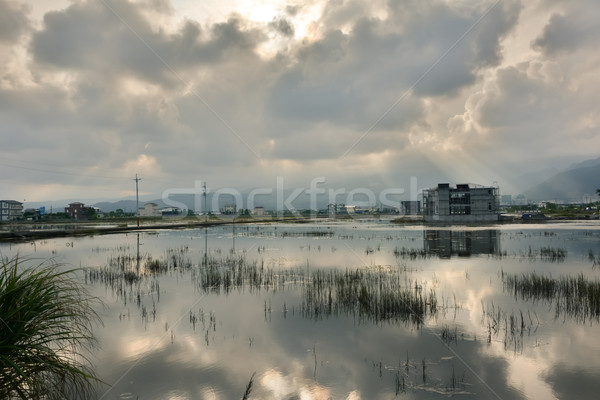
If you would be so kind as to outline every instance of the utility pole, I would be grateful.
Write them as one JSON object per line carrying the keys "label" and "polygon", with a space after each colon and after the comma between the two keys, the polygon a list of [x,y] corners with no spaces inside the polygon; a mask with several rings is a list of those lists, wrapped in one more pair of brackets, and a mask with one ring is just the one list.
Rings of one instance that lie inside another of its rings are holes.
{"label": "utility pole", "polygon": [[205,268],[207,265],[207,217],[208,219],[207,212],[207,195],[206,182],[204,182],[203,187],[204,206],[205,222],[204,228],[205,238],[205,242],[204,263]]}
{"label": "utility pole", "polygon": [[206,182],[204,182],[203,187],[204,206],[205,222],[206,224],[207,220],[207,193]]}
{"label": "utility pole", "polygon": [[138,182],[142,179],[140,178],[138,178],[137,173],[135,179],[136,185],[136,208],[137,224],[138,228],[140,225],[139,206],[138,186]]}

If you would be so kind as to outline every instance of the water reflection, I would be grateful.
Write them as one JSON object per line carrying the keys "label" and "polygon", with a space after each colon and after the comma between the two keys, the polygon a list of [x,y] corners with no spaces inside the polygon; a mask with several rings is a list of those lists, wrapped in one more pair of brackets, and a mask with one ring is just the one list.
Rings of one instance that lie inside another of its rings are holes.
{"label": "water reflection", "polygon": [[496,255],[500,254],[500,230],[470,230],[466,231],[456,230],[424,230],[423,237],[424,249],[425,253],[437,255],[441,258],[450,258],[454,255],[461,257],[467,257],[480,254],[487,255]]}
{"label": "water reflection", "polygon": [[[438,230],[352,222],[327,225],[242,225],[196,230],[146,232],[142,234],[51,240],[0,248],[5,252],[34,250],[39,257],[54,256],[62,262],[89,268],[83,278],[95,295],[105,300],[106,308],[101,311],[105,325],[97,331],[101,346],[95,362],[101,377],[113,386],[98,389],[99,398],[188,399],[220,399],[241,398],[252,374],[256,372],[251,398],[280,399],[339,399],[448,398],[571,398],[577,381],[584,398],[600,391],[600,383],[591,377],[600,375],[600,349],[597,305],[591,302],[556,302],[573,287],[586,288],[588,297],[598,294],[596,258],[600,253],[600,228],[535,226],[474,229],[459,227]],[[573,298],[585,299],[580,290]]]}

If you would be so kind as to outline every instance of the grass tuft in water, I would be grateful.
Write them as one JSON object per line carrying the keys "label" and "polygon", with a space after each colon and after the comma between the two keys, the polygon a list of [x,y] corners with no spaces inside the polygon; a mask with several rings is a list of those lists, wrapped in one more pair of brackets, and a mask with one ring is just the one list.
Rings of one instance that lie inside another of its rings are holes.
{"label": "grass tuft in water", "polygon": [[2,260],[0,272],[0,399],[39,399],[92,398],[94,391],[94,383],[99,382],[89,366],[88,353],[96,343],[91,327],[101,321],[92,306],[95,301],[74,276],[76,270],[61,270],[59,265],[42,263],[36,266],[29,266],[28,260],[21,260],[16,257],[10,260]]}
{"label": "grass tuft in water", "polygon": [[427,314],[435,314],[437,310],[437,300],[435,292],[431,291],[427,294],[423,293],[422,287],[415,282],[414,285],[401,285],[396,274],[392,272],[387,272],[358,269],[356,270],[319,270],[314,272],[309,280],[304,284],[302,310],[304,316],[316,319],[342,314],[354,315],[377,323],[383,321],[395,321],[412,322],[418,326],[422,324]]}

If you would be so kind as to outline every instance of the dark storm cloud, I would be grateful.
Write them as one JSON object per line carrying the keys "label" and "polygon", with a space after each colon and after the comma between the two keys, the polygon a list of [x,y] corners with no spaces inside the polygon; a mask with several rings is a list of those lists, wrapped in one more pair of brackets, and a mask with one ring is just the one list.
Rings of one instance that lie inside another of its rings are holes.
{"label": "dark storm cloud", "polygon": [[573,52],[583,47],[593,44],[594,48],[600,38],[600,24],[598,24],[598,15],[600,15],[600,3],[594,0],[589,1],[580,1],[566,4],[566,12],[553,14],[544,29],[541,35],[533,41],[532,47],[543,52],[546,55],[553,56],[561,52]]}
{"label": "dark storm cloud", "polygon": [[400,38],[406,43],[405,52],[418,58],[419,62],[415,64],[418,68],[414,71],[407,71],[412,82],[420,78],[425,71],[433,67],[415,88],[415,92],[423,96],[438,96],[453,95],[459,90],[473,84],[483,69],[499,65],[502,60],[502,48],[500,44],[503,38],[516,26],[521,8],[517,2],[510,1],[473,9],[463,9],[454,7],[446,3],[431,2],[428,7],[411,5],[408,9],[393,8],[392,22],[404,28]]}
{"label": "dark storm cloud", "polygon": [[[225,59],[236,57],[245,52],[253,52],[257,44],[263,40],[262,32],[243,29],[240,18],[232,17],[228,21],[213,25],[208,34],[204,35],[197,23],[188,20],[177,33],[168,34],[161,30],[156,31],[134,3],[126,2],[109,2],[107,7],[101,2],[88,2],[75,3],[65,10],[46,14],[44,18],[44,28],[36,33],[32,40],[31,49],[36,62],[56,68],[80,71],[94,71],[112,79],[124,75],[132,75],[152,83],[165,84],[179,84],[170,68],[179,72],[205,65],[212,65]],[[168,66],[161,62],[161,57]]]}
{"label": "dark storm cloud", "polygon": [[0,0],[0,42],[13,42],[29,29],[29,18],[28,20],[29,7],[16,1],[8,0]]}
{"label": "dark storm cloud", "polygon": [[[498,90],[490,94],[482,104],[480,111],[481,122],[488,127],[496,128],[496,127],[537,125],[546,123],[547,119],[542,120],[532,119],[532,115],[545,115],[550,111],[560,112],[561,107],[560,98],[554,96],[554,88],[541,79],[533,79],[528,74],[527,66],[522,64],[521,68],[511,67],[499,70],[497,74],[497,84]],[[505,118],[508,114],[511,118]]]}
{"label": "dark storm cloud", "polygon": [[[338,9],[329,11],[324,18],[339,23],[352,23],[352,30],[347,33],[337,30],[329,30],[316,42],[300,47],[295,56],[298,62],[284,73],[273,88],[270,109],[275,118],[304,119],[307,123],[324,121],[366,129],[384,113],[389,106],[402,97],[407,106],[400,105],[377,125],[377,129],[403,129],[418,121],[423,117],[419,103],[421,97],[454,95],[457,91],[473,84],[482,69],[498,65],[502,59],[500,41],[516,24],[520,9],[514,2],[504,3],[493,8],[478,22],[485,9],[467,12],[450,7],[444,3],[435,2],[419,7],[417,12],[406,15],[405,10],[391,9],[388,20],[360,17],[354,21],[361,3],[347,2]],[[406,96],[405,92],[414,86],[414,96]],[[453,47],[464,34],[465,38]]]}

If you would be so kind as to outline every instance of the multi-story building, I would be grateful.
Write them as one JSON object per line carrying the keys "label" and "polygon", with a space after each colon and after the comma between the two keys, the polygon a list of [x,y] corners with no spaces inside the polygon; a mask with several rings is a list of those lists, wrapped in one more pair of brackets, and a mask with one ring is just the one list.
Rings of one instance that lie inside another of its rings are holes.
{"label": "multi-story building", "polygon": [[17,201],[11,200],[0,200],[0,221],[10,221],[20,219],[23,217],[23,203]]}
{"label": "multi-story building", "polygon": [[85,207],[84,203],[79,202],[75,202],[73,203],[69,203],[69,206],[65,208],[65,213],[69,215],[74,219],[79,220],[86,219],[89,217],[87,207]]}
{"label": "multi-story building", "polygon": [[499,188],[470,184],[460,184],[453,186],[447,183],[441,183],[435,188],[423,190],[423,208],[424,220],[427,222],[485,222],[498,221],[500,205]]}

